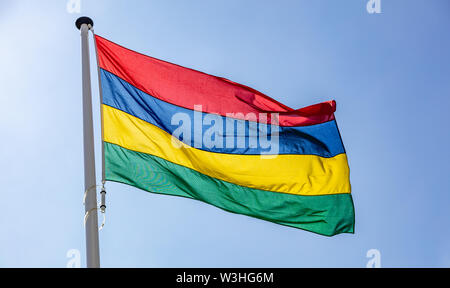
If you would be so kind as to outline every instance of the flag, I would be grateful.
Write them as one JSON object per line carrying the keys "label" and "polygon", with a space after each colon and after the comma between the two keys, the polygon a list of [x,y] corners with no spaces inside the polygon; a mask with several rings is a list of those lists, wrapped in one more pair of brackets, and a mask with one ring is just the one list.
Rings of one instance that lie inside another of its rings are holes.
{"label": "flag", "polygon": [[351,194],[347,157],[334,116],[336,105],[334,100],[295,110],[251,88],[226,79],[210,75],[144,55],[123,47],[97,35],[95,35],[102,94],[102,113],[105,180],[131,185],[149,192],[190,198],[205,202],[230,212],[241,214],[329,236],[337,234],[354,232],[354,209]]}

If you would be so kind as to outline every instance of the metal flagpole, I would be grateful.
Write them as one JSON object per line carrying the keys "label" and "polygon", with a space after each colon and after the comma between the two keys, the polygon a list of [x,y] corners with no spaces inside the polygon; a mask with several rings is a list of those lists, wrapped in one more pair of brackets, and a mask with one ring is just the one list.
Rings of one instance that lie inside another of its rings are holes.
{"label": "metal flagpole", "polygon": [[88,34],[91,27],[93,27],[93,20],[87,17],[81,17],[76,20],[76,26],[81,32],[82,62],[82,83],[83,91],[82,95],[83,101],[83,127],[84,149],[85,207],[85,221],[87,268],[100,268],[98,222],[97,207],[96,184],[95,165],[94,140],[91,87],[90,64]]}

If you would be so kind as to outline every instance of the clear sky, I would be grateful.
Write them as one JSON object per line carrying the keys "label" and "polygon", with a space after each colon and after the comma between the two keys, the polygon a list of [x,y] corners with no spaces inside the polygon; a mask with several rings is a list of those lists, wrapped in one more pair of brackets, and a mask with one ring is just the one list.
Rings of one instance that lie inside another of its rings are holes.
{"label": "clear sky", "polygon": [[[94,18],[96,33],[139,52],[248,85],[293,108],[298,108],[332,99],[338,101],[336,116],[348,155],[356,214],[356,234],[345,234],[330,238],[227,212],[197,201],[153,194],[120,184],[107,183],[107,223],[100,235],[101,261],[103,267],[365,267],[368,260],[365,253],[372,248],[380,250],[382,267],[450,267],[450,133],[448,116],[450,107],[450,0],[381,0],[382,14],[368,14],[365,0],[298,0],[294,1],[242,0],[139,1],[81,0],[81,14],[67,13],[66,0],[50,1],[0,0],[0,104],[2,108],[0,115],[0,197],[0,267],[66,267],[68,249],[79,249],[85,264],[83,188],[83,171],[80,36],[73,23],[82,14]],[[97,138],[97,163],[100,163],[99,106],[95,67],[93,67],[94,100]]]}

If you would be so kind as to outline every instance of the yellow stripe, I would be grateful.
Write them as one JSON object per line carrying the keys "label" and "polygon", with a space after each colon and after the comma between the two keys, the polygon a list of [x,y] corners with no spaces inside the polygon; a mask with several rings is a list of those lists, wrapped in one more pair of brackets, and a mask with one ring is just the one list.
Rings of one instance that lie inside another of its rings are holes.
{"label": "yellow stripe", "polygon": [[[313,155],[274,155],[270,158],[263,158],[259,155],[243,155],[214,153],[194,148],[184,144],[166,132],[151,124],[124,112],[103,104],[104,130],[104,141],[116,144],[128,149],[153,155],[169,161],[195,170],[208,176],[239,185],[269,191],[303,195],[321,195],[350,193],[349,172],[346,154],[341,154],[331,158],[325,158]],[[172,142],[179,144],[178,149]]]}

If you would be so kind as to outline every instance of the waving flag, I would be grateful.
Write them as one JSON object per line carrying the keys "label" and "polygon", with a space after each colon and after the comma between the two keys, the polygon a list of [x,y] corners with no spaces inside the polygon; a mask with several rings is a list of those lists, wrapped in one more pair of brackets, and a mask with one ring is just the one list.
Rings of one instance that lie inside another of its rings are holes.
{"label": "waving flag", "polygon": [[337,234],[354,232],[354,212],[346,153],[334,118],[335,102],[329,101],[297,110],[288,107],[253,89],[237,83],[137,53],[96,35],[96,41],[101,77],[105,179],[131,185],[150,192],[196,199],[234,213],[238,213],[329,236]]}

